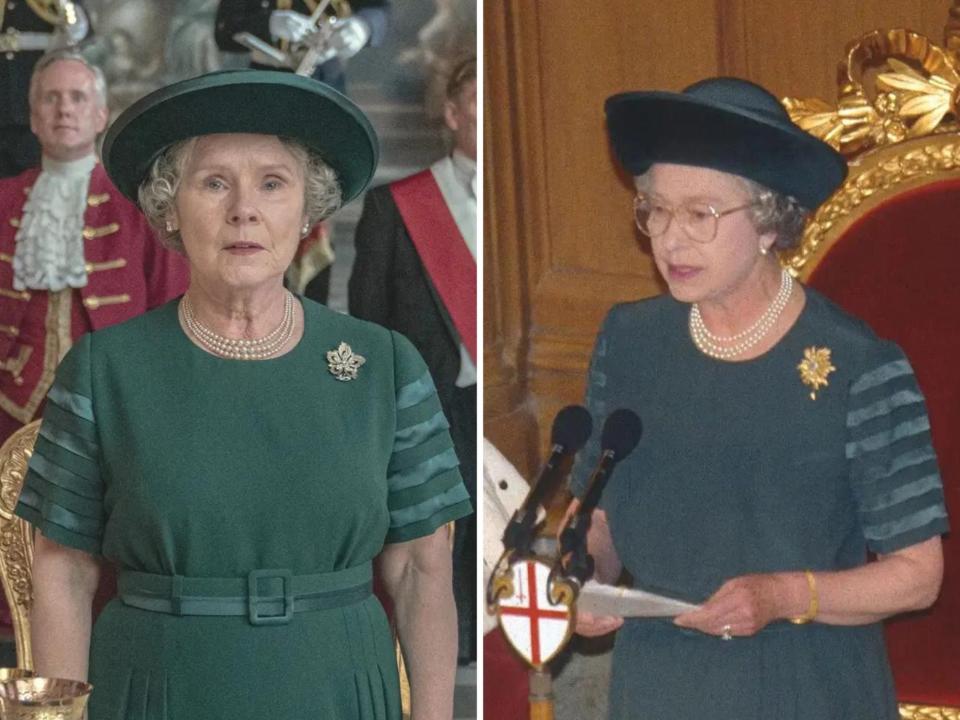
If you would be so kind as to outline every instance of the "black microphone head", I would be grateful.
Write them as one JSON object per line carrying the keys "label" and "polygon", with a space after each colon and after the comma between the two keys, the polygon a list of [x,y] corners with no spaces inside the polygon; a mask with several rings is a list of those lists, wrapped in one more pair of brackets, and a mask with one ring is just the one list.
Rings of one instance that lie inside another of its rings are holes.
{"label": "black microphone head", "polygon": [[642,423],[638,415],[630,409],[620,408],[611,413],[607,418],[603,426],[601,444],[604,451],[612,451],[614,460],[618,461],[630,454],[639,441],[642,434]]}
{"label": "black microphone head", "polygon": [[593,424],[591,414],[583,407],[576,404],[562,408],[557,414],[552,425],[551,438],[551,444],[562,446],[566,451],[571,453],[579,451],[591,436]]}

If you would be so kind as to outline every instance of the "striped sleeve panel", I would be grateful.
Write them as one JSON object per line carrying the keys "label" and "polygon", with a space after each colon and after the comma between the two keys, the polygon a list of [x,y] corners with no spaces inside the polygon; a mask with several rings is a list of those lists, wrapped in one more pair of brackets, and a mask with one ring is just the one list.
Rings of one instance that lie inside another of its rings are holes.
{"label": "striped sleeve panel", "polygon": [[894,344],[885,344],[880,361],[851,385],[847,419],[846,457],[850,463],[853,490],[868,547],[876,553],[885,554],[907,547],[947,531],[948,525],[943,489],[936,456],[932,445],[929,420],[924,399],[908,360]]}
{"label": "striped sleeve panel", "polygon": [[99,446],[93,405],[89,390],[89,344],[84,337],[65,358],[57,374],[57,380],[49,392],[41,426],[16,510],[18,515],[37,527],[43,535],[58,543],[94,554],[99,554],[104,520]]}
{"label": "striped sleeve panel", "polygon": [[467,515],[472,511],[468,493],[461,479],[458,460],[450,437],[448,423],[444,415],[430,374],[413,346],[401,335],[394,333],[394,340],[397,383],[397,416],[392,455],[388,470],[388,507],[391,521],[385,542],[402,542],[428,535],[446,523]]}

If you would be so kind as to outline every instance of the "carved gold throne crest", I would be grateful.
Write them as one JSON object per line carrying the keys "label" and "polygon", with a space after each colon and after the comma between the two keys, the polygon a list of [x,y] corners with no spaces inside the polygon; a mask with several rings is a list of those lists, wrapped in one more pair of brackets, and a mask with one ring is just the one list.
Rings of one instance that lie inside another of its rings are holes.
{"label": "carved gold throne crest", "polygon": [[960,2],[954,0],[945,30],[945,43],[940,47],[925,36],[906,29],[875,30],[850,43],[838,69],[838,98],[834,105],[819,99],[784,98],[783,102],[793,120],[805,130],[831,144],[848,159],[851,174],[835,194],[819,208],[809,224],[800,247],[782,259],[795,275],[804,277],[852,223],[894,194],[949,176],[960,176],[960,122],[957,117],[960,100]]}

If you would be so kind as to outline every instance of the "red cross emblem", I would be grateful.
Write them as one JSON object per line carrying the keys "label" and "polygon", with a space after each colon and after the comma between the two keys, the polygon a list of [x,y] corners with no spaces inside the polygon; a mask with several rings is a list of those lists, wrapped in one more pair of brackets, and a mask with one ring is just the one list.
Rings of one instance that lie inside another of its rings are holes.
{"label": "red cross emblem", "polygon": [[551,605],[547,595],[547,578],[551,569],[546,565],[534,560],[523,560],[512,565],[514,592],[513,596],[500,599],[498,614],[502,630],[512,646],[529,664],[539,667],[556,655],[566,643],[572,631],[572,621],[570,609],[567,605]]}

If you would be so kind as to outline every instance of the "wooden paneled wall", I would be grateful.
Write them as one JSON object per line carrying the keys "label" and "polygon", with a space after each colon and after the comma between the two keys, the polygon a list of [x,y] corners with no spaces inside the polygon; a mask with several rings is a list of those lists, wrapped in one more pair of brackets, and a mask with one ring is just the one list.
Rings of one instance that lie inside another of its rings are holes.
{"label": "wooden paneled wall", "polygon": [[909,27],[940,43],[950,3],[944,0],[608,0],[592,3],[569,0],[485,0],[484,5],[484,189],[484,361],[485,433],[529,478],[546,443],[552,418],[560,406],[582,400],[586,366],[596,332],[607,309],[616,302],[659,293],[655,271],[632,225],[630,180],[616,169],[606,140],[602,108],[605,97],[620,91],[643,89],[676,90],[710,75],[736,75],[760,83],[779,96],[835,98],[837,69],[848,42],[875,28]]}

